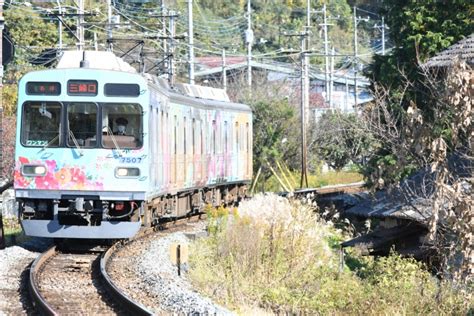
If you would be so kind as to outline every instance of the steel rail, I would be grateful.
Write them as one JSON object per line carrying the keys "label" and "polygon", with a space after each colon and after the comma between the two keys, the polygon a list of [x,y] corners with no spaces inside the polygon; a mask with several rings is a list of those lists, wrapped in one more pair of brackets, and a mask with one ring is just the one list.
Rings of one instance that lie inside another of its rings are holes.
{"label": "steel rail", "polygon": [[47,260],[54,256],[56,253],[56,246],[51,246],[48,250],[44,252],[36,258],[32,264],[30,269],[28,285],[30,294],[32,298],[34,305],[41,310],[43,314],[48,315],[58,315],[58,313],[49,305],[45,299],[41,294],[38,287],[37,282],[38,275],[40,270]]}
{"label": "steel rail", "polygon": [[109,291],[120,304],[128,311],[133,315],[153,315],[153,312],[152,312],[142,305],[140,303],[136,302],[129,297],[115,285],[106,270],[107,265],[108,261],[111,256],[116,250],[118,243],[116,243],[105,252],[101,254],[100,267],[100,271],[102,276],[104,280],[105,285]]}

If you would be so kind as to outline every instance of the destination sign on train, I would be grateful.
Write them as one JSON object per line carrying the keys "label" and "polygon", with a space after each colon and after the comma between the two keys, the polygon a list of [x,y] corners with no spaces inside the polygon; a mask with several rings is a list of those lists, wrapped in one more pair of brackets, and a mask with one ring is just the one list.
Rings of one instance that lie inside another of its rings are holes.
{"label": "destination sign on train", "polygon": [[26,93],[29,95],[60,95],[61,91],[61,87],[60,83],[56,82],[27,82],[26,87]]}
{"label": "destination sign on train", "polygon": [[75,95],[92,96],[96,96],[98,91],[97,87],[98,85],[97,81],[93,80],[69,80],[67,84],[67,89],[68,95]]}

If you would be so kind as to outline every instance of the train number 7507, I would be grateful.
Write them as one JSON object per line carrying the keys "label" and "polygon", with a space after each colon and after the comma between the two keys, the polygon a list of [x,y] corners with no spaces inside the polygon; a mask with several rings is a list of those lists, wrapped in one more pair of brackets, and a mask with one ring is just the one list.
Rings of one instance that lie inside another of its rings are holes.
{"label": "train number 7507", "polygon": [[141,163],[142,159],[142,157],[121,157],[119,161],[121,162],[119,163],[127,163],[132,164],[137,163]]}

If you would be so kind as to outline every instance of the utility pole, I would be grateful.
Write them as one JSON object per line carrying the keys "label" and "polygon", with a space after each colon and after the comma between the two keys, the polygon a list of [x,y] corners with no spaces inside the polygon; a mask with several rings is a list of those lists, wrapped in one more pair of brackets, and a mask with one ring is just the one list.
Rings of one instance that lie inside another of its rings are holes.
{"label": "utility pole", "polygon": [[334,74],[333,76],[334,70],[334,62],[335,50],[333,46],[332,48],[331,55],[330,72],[330,76],[329,95],[329,107],[331,111],[333,108],[333,88]]}
{"label": "utility pole", "polygon": [[381,31],[382,40],[381,38],[382,44],[382,55],[385,55],[385,29],[388,29],[388,27],[386,27],[384,22],[384,18],[382,15],[381,25],[374,25],[374,28],[380,29]]}
{"label": "utility pole", "polygon": [[[58,18],[58,35],[59,39],[58,48],[60,50],[62,50],[63,46],[62,33],[62,23],[60,18]],[[61,4],[59,0],[57,0],[58,8],[58,16],[61,16],[62,12],[62,9]]]}
{"label": "utility pole", "polygon": [[83,50],[84,48],[84,0],[79,0],[78,17],[77,32],[77,36],[79,40],[78,44],[77,45],[78,50]]}
{"label": "utility pole", "polygon": [[357,94],[357,83],[358,63],[358,46],[357,29],[357,25],[358,21],[368,21],[369,18],[357,18],[357,9],[355,5],[353,8],[353,12],[354,34],[354,59],[353,63],[354,79],[354,108],[356,108],[358,103]]}
{"label": "utility pole", "polygon": [[224,48],[222,51],[222,87],[225,92],[227,88],[227,84],[226,67],[226,52]]}
{"label": "utility pole", "polygon": [[112,7],[111,0],[107,0],[107,44],[107,51],[113,52],[113,46],[112,37],[113,39],[112,30]]}
{"label": "utility pole", "polygon": [[177,17],[176,12],[172,11],[170,11],[170,23],[169,27],[170,31],[169,42],[169,60],[168,79],[171,86],[174,86],[175,80],[175,60],[174,62],[175,56],[175,37],[176,33],[175,22],[175,18]]}
{"label": "utility pole", "polygon": [[[166,13],[167,15],[166,8],[164,2],[164,0],[162,0],[161,5],[162,26],[162,35],[163,37],[167,35],[166,22]],[[163,51],[166,55],[168,51],[167,42],[166,40],[165,40],[162,41],[163,47]]]}
{"label": "utility pole", "polygon": [[309,68],[309,57],[307,53],[310,47],[311,14],[311,9],[310,0],[307,0],[307,17],[306,30],[300,35],[301,39],[301,106],[300,110],[301,114],[301,153],[302,154],[300,188],[308,187],[307,164],[307,139],[306,135],[307,119],[307,111],[309,108],[309,91],[310,87]]}
{"label": "utility pole", "polygon": [[327,15],[327,11],[326,4],[324,4],[323,7],[323,22],[322,27],[323,25],[324,39],[325,63],[325,84],[326,102],[328,101],[329,95],[329,50],[328,43],[329,45],[328,36],[328,28]]}
{"label": "utility pole", "polygon": [[194,69],[194,42],[193,21],[193,0],[187,0],[188,6],[188,36],[189,56],[188,60],[189,64],[189,84],[194,84],[195,82]]}
{"label": "utility pole", "polygon": [[302,167],[301,174],[300,187],[303,188],[303,186],[308,187],[307,168],[307,151],[306,128],[306,112],[309,106],[309,69],[306,43],[307,43],[308,32],[303,32],[301,35],[301,130],[302,146],[301,150],[302,154]]}
{"label": "utility pole", "polygon": [[353,13],[354,33],[354,57],[353,64],[354,84],[354,109],[356,109],[357,105],[357,58],[358,53],[357,38],[357,21],[356,10],[356,6],[354,6],[353,9]]}
{"label": "utility pole", "polygon": [[252,45],[254,38],[253,39],[254,35],[253,32],[251,28],[251,0],[247,0],[247,29],[245,33],[245,38],[247,46],[247,82],[249,90],[250,91],[251,91],[252,79],[252,69],[251,65],[252,53]]}
{"label": "utility pole", "polygon": [[382,27],[381,25],[382,29],[382,55],[385,55],[385,29],[384,18],[382,15]]}

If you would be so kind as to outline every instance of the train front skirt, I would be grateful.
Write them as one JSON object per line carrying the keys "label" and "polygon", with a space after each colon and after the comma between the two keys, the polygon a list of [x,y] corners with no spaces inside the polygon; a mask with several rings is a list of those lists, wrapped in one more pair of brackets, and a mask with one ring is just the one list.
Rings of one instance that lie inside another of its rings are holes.
{"label": "train front skirt", "polygon": [[141,221],[134,222],[116,221],[104,221],[98,226],[87,226],[65,225],[61,225],[58,220],[27,220],[25,219],[20,222],[26,235],[31,235],[40,237],[59,238],[73,238],[96,239],[110,239],[131,238],[137,233],[141,225]]}

